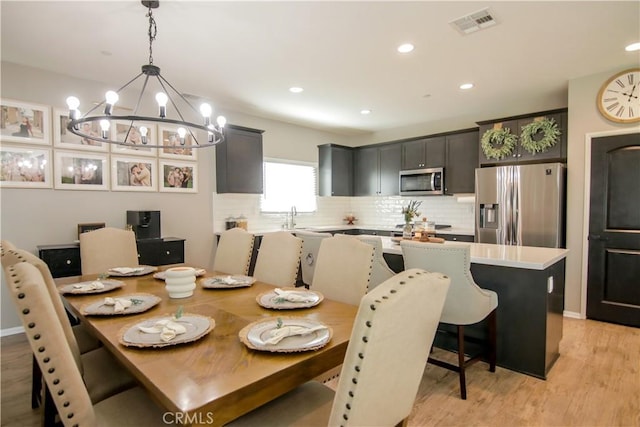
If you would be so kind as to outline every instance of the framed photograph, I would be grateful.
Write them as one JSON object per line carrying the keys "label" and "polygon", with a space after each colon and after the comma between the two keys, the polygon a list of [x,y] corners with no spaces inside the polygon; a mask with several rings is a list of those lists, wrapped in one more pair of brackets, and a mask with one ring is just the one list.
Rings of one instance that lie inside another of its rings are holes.
{"label": "framed photograph", "polygon": [[197,160],[198,148],[190,148],[195,144],[191,135],[188,131],[184,139],[184,146],[180,142],[180,138],[177,131],[178,127],[168,127],[160,126],[158,131],[159,135],[159,145],[163,145],[163,148],[159,149],[160,153],[159,152],[160,157],[181,159],[188,160]]}
{"label": "framed photograph", "polygon": [[54,187],[57,189],[80,190],[108,190],[108,181],[109,169],[106,154],[100,154],[77,152],[71,152],[55,150],[54,181]]}
{"label": "framed photograph", "polygon": [[15,142],[31,144],[51,145],[50,128],[50,107],[48,106],[4,99],[0,100],[0,141],[5,142]]}
{"label": "framed photograph", "polygon": [[[114,132],[113,139],[129,142],[135,144],[135,147],[112,144],[111,152],[117,154],[126,154],[155,157],[158,153],[156,148],[145,147],[142,143],[142,137],[139,130],[140,124],[138,123],[132,126],[131,122],[117,121],[111,122],[111,132]],[[157,127],[152,123],[144,123],[144,126],[148,128],[147,137],[150,144],[154,144],[157,139],[156,131]]]}
{"label": "framed photograph", "polygon": [[82,223],[84,224],[79,224],[77,225],[78,231],[78,241],[80,238],[80,234],[98,229],[103,228],[105,228],[105,223]]}
{"label": "framed photograph", "polygon": [[0,187],[5,188],[52,188],[51,171],[51,150],[42,148],[11,147],[3,144],[0,148]]}
{"label": "framed photograph", "polygon": [[197,171],[197,163],[191,162],[164,160],[160,160],[159,165],[159,173],[160,175],[158,180],[161,192],[176,192],[197,193],[197,182],[198,178]]}
{"label": "framed photograph", "polygon": [[145,191],[150,192],[157,191],[158,187],[157,180],[157,162],[155,159],[113,156],[112,154],[111,161],[112,191]]}
{"label": "framed photograph", "polygon": [[[54,146],[62,148],[77,150],[89,150],[94,151],[107,152],[109,144],[78,136],[67,130],[67,126],[69,121],[68,110],[55,108],[53,115],[53,121],[54,127],[53,132]],[[97,136],[102,133],[98,122],[86,122],[81,124],[84,133]]]}

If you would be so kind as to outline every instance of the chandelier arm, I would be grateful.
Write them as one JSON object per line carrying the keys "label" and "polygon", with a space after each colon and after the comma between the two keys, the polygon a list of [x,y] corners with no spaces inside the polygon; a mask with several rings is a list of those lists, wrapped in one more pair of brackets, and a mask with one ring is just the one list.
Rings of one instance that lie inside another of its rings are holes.
{"label": "chandelier arm", "polygon": [[169,86],[196,114],[199,114],[199,112],[178,90],[171,85],[171,83],[159,74],[157,77]]}
{"label": "chandelier arm", "polygon": [[149,75],[145,75],[145,77],[142,88],[134,109],[133,114],[138,114],[138,110],[147,85],[149,79]]}

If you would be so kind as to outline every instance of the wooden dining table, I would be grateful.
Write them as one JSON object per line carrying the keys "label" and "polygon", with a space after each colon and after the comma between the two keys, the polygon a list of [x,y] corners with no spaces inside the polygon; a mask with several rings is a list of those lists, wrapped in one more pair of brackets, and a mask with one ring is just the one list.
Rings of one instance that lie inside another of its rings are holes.
{"label": "wooden dining table", "polygon": [[[204,289],[201,284],[202,276],[197,279],[197,286],[192,296],[178,299],[169,298],[164,281],[149,275],[139,277],[109,277],[124,282],[124,287],[106,293],[86,295],[64,295],[65,305],[102,341],[104,345],[131,373],[159,405],[188,424],[222,425],[266,403],[342,363],[344,358],[357,310],[355,306],[325,299],[314,307],[294,310],[276,310],[263,308],[256,301],[256,296],[275,287],[258,281],[249,287],[226,289]],[[240,341],[239,331],[249,323],[262,319],[290,316],[300,317],[324,323],[332,329],[333,334],[330,341],[319,350],[289,353],[279,353],[251,350]],[[215,320],[215,328],[198,341],[159,348],[137,348],[125,346],[118,341],[124,330],[148,318],[175,314],[181,305],[185,313],[207,316]],[[128,315],[88,316],[83,314],[82,306],[108,297],[121,297],[133,293],[147,293],[161,297],[161,302],[146,312]],[[58,286],[96,279],[96,274],[56,279]],[[170,413],[168,421],[173,422],[177,417]],[[202,277],[215,276],[216,272],[209,272]]]}

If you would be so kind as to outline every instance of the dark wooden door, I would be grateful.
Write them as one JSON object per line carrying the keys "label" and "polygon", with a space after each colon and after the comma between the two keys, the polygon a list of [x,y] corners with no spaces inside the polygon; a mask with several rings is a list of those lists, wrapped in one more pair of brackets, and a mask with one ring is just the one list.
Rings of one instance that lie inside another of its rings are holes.
{"label": "dark wooden door", "polygon": [[640,327],[640,133],[596,138],[592,140],[591,157],[589,240],[587,292],[587,318]]}

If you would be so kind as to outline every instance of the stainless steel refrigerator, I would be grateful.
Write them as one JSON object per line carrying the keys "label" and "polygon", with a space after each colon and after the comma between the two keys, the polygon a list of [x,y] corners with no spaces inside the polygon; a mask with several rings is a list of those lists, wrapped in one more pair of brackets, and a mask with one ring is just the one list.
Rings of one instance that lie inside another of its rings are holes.
{"label": "stainless steel refrigerator", "polygon": [[476,242],[525,246],[550,247],[565,247],[565,220],[564,216],[566,168],[560,163],[504,166],[476,169]]}

